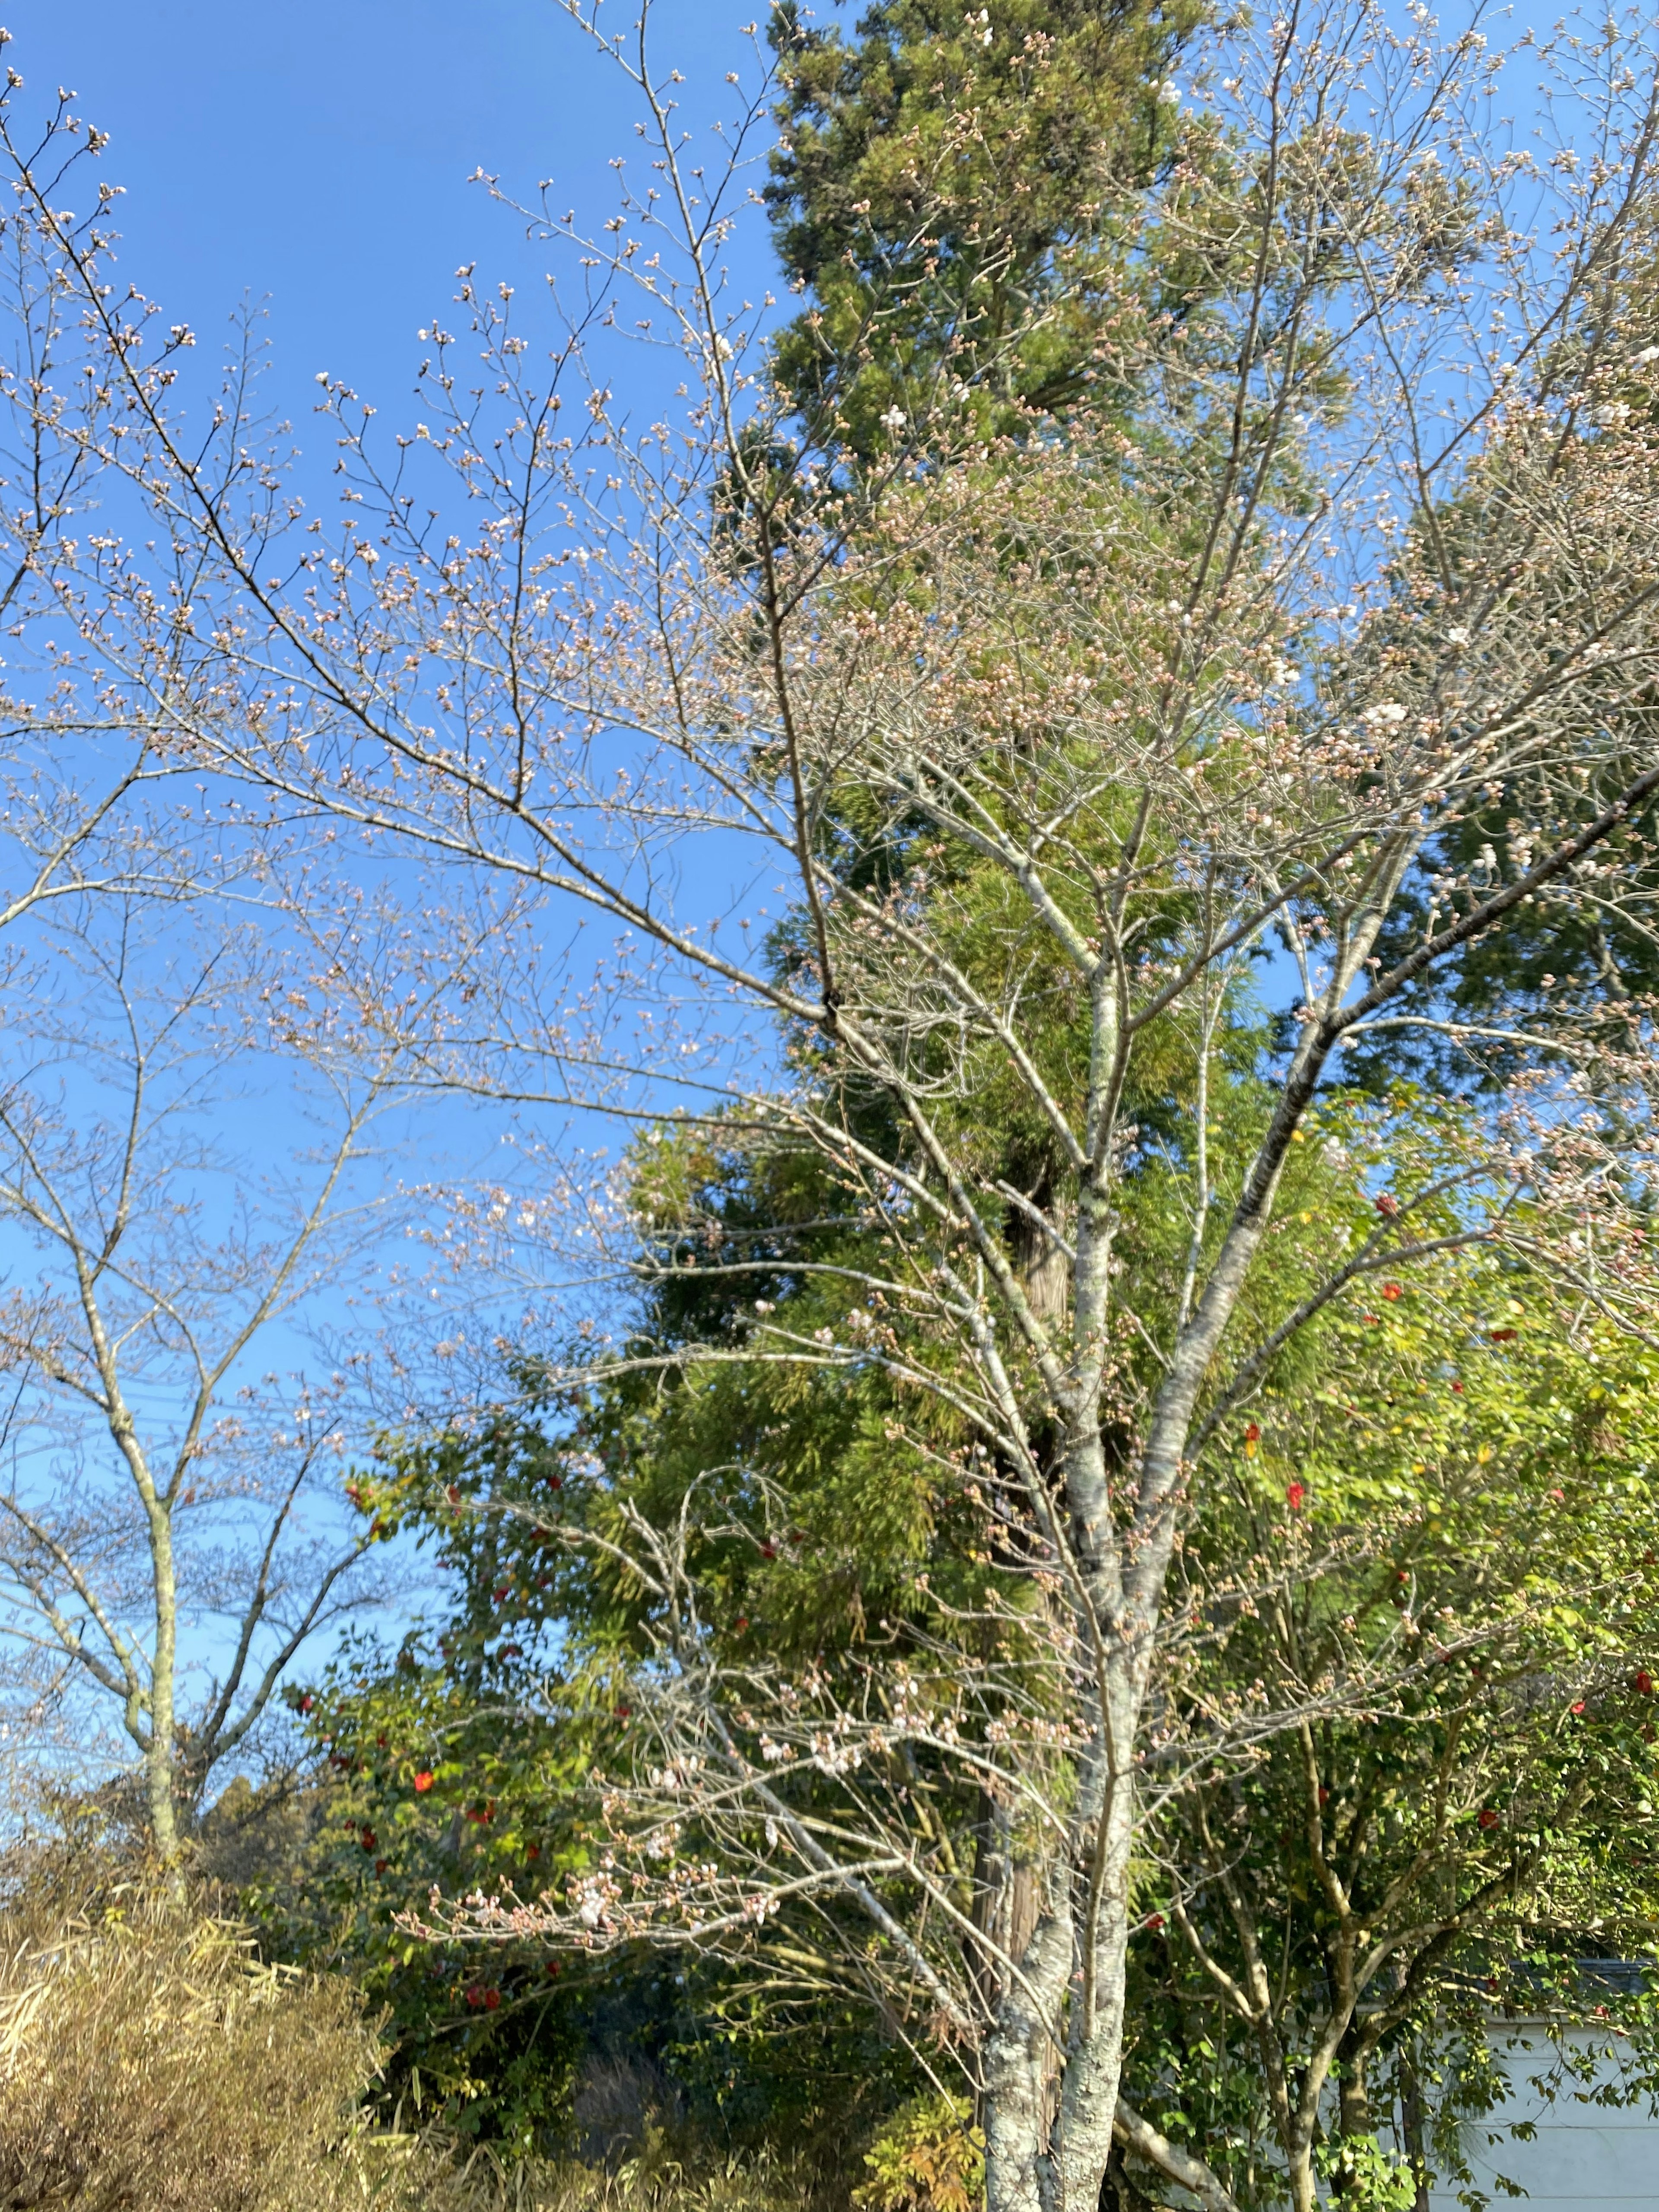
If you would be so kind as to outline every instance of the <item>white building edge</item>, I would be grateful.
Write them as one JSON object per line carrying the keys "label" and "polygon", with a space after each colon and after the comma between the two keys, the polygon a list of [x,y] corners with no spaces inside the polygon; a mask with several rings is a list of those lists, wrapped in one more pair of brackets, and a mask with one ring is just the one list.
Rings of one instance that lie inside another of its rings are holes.
{"label": "white building edge", "polygon": [[[1590,2207],[1643,2208],[1643,2212],[1659,2212],[1659,2120],[1644,2094],[1624,2103],[1592,2101],[1595,2087],[1619,2087],[1620,2071],[1616,2059],[1599,2058],[1587,2083],[1559,2079],[1555,2052],[1563,2045],[1584,2052],[1602,2051],[1611,2039],[1576,2030],[1552,2036],[1540,2023],[1518,2022],[1494,2047],[1503,2051],[1510,2094],[1484,2119],[1466,2124],[1462,2143],[1476,2185],[1489,2198],[1494,2212],[1514,2202],[1534,2212],[1588,2212]],[[1431,2212],[1460,2212],[1456,2190],[1449,2185],[1431,2190]],[[1537,2130],[1530,2141],[1516,2140],[1510,2130],[1528,2122]],[[1499,2181],[1500,2175],[1526,2191],[1517,2201]],[[1546,2084],[1557,2082],[1553,2098]]]}

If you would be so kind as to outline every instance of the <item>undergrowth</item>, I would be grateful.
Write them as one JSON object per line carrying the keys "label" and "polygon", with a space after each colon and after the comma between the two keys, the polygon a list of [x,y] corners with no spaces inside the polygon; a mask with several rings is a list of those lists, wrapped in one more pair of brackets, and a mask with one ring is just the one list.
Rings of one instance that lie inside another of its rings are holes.
{"label": "undergrowth", "polygon": [[131,1869],[51,1854],[0,1875],[0,2212],[50,2206],[63,2212],[809,2212],[815,2195],[805,2167],[764,2153],[723,2162],[700,2156],[658,2130],[611,2169],[548,2159],[507,2163],[435,2130],[374,2127],[363,2106],[387,2054],[350,1981],[262,1962],[248,1929]]}

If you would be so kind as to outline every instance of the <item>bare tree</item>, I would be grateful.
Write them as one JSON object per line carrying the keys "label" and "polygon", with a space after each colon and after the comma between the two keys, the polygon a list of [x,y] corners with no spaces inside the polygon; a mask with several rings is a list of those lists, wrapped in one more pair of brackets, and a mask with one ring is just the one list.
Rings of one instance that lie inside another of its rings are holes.
{"label": "bare tree", "polygon": [[[6,641],[6,705],[0,712],[0,927],[13,933],[58,903],[108,891],[128,899],[200,896],[222,874],[211,847],[181,840],[168,805],[180,777],[198,773],[169,746],[167,728],[104,713],[102,702],[67,712],[63,682],[74,661],[78,617],[75,574],[101,526],[94,514],[106,490],[99,460],[106,441],[118,435],[126,402],[101,340],[88,344],[81,289],[64,264],[58,225],[43,221],[27,192],[0,219],[0,294],[5,303],[7,339],[0,357],[0,621]],[[76,118],[61,92],[33,150],[45,162],[37,180],[50,193],[82,155],[100,149],[100,137]],[[85,240],[97,227],[97,210],[80,221],[66,216],[71,235]],[[32,702],[23,694],[32,678],[41,688]]]}
{"label": "bare tree", "polygon": [[[1611,31],[1554,52],[1553,139],[1501,149],[1483,38],[1393,24],[1359,0],[1223,33],[1170,179],[1101,212],[1124,245],[1121,298],[1101,315],[1102,413],[987,449],[946,366],[926,420],[892,410],[887,462],[854,468],[829,421],[793,443],[719,264],[756,106],[726,169],[695,165],[643,38],[613,47],[639,88],[654,179],[598,238],[578,239],[589,289],[549,361],[533,356],[510,299],[464,276],[459,299],[475,353],[434,325],[422,422],[387,449],[356,395],[324,380],[348,502],[337,532],[307,521],[246,436],[238,398],[193,447],[91,240],[54,217],[39,162],[13,148],[16,178],[123,394],[123,432],[93,442],[191,589],[169,599],[132,545],[82,558],[77,681],[314,819],[617,924],[649,950],[654,980],[768,1029],[751,1080],[718,1040],[682,1060],[693,1113],[726,1109],[756,1135],[813,1146],[860,1200],[876,1243],[860,1332],[825,1346],[765,1324],[714,1357],[883,1366],[949,1406],[978,1442],[1059,1600],[1065,1819],[1047,1824],[982,2056],[993,2212],[1095,2204],[1115,2124],[1137,1773],[1166,1592],[1203,1436],[1229,1415],[1304,1323],[1380,1266],[1409,1262],[1412,1191],[1377,1190],[1376,1244],[1340,1257],[1288,1311],[1261,1293],[1293,1146],[1346,1048],[1411,1018],[1540,1069],[1547,1127],[1583,1110],[1599,1048],[1631,1046],[1637,1009],[1534,995],[1467,1024],[1406,998],[1542,901],[1620,900],[1647,930],[1650,868],[1617,886],[1596,872],[1655,794],[1655,343],[1640,277],[1651,252],[1656,72],[1641,34]],[[537,962],[481,977],[472,1037],[448,1040],[442,1073],[498,1090],[660,1107],[662,1072],[637,1005],[605,1036],[572,1016],[544,936]],[[630,287],[689,357],[689,407],[635,432],[617,418],[595,340]],[[1124,1297],[1158,1099],[1188,1255],[1169,1295]],[[1297,979],[1265,1103],[1222,1079],[1252,960],[1274,947]],[[767,958],[744,951],[744,897],[709,926],[674,888],[731,879],[735,852],[786,883],[790,919]],[[1588,1185],[1572,1249],[1540,1231],[1535,1261],[1581,1269],[1620,1315],[1637,1293],[1589,1251],[1628,1244],[1615,1180]],[[1519,1161],[1498,1128],[1453,1241],[1503,1234]],[[836,1877],[896,1954],[915,1941],[854,1867]],[[1460,860],[1453,831],[1502,805],[1502,836]],[[925,1350],[885,1334],[884,1304],[918,1319]]]}
{"label": "bare tree", "polygon": [[[286,1669],[307,1638],[375,1594],[357,1567],[382,1530],[349,1512],[338,1487],[382,1413],[374,1394],[375,1267],[397,1200],[378,1153],[383,1119],[404,1095],[397,1049],[360,1049],[328,979],[270,957],[279,915],[263,918],[255,965],[234,936],[192,946],[175,921],[147,935],[143,910],[98,899],[76,919],[64,909],[6,1039],[7,1084],[0,1102],[0,1241],[8,1271],[0,1321],[7,1468],[0,1498],[0,1631],[21,1655],[36,1712],[57,1698],[79,1715],[79,1767],[137,1768],[152,1846],[174,1866],[204,1793],[226,1762],[251,1755]],[[327,1340],[350,1328],[353,1348],[331,1361]]]}

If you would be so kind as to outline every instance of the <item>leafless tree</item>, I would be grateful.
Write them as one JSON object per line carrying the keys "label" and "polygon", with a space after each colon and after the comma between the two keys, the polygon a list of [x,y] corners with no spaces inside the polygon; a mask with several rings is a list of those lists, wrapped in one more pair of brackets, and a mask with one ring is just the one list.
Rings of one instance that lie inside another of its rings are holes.
{"label": "leafless tree", "polygon": [[[101,344],[87,345],[81,289],[64,263],[60,238],[21,192],[0,222],[0,295],[5,301],[7,338],[0,360],[0,613],[9,690],[32,672],[50,698],[75,659],[77,623],[73,576],[90,543],[114,518],[94,518],[105,490],[98,459],[105,441],[118,437],[126,401]],[[129,899],[198,896],[212,887],[222,872],[213,848],[182,842],[170,813],[177,784],[200,773],[169,747],[166,728],[102,714],[95,704],[81,718],[7,711],[0,732],[0,925],[10,939],[58,904],[106,891]],[[102,142],[71,115],[62,94],[38,143],[50,186],[64,164]],[[75,234],[88,235],[95,214]]]}
{"label": "leafless tree", "polygon": [[[36,1717],[61,1704],[80,1717],[78,1771],[137,1769],[150,1843],[173,1865],[216,1772],[253,1751],[286,1669],[307,1638],[374,1596],[385,1578],[356,1571],[382,1531],[351,1513],[339,1486],[386,1410],[374,1395],[384,1240],[398,1201],[380,1152],[383,1121],[404,1096],[397,1048],[368,1047],[326,976],[270,957],[280,912],[238,933],[186,937],[175,916],[100,898],[60,914],[42,962],[21,976],[0,1099],[0,1243],[7,1273],[0,1321],[6,1467],[0,1498],[0,1632],[18,1656]],[[328,1343],[350,1329],[354,1346],[331,1360]]]}

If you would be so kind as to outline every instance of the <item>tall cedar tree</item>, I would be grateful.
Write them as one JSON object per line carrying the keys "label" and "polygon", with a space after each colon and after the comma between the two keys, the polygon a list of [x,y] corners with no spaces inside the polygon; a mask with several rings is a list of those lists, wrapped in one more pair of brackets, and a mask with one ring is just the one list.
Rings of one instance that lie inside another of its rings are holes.
{"label": "tall cedar tree", "polygon": [[853,453],[866,456],[884,446],[879,417],[948,375],[974,386],[993,417],[1014,407],[1054,416],[1088,398],[1095,386],[1102,279],[1116,258],[1104,215],[1126,186],[1152,181],[1172,155],[1179,89],[1171,75],[1204,11],[1188,0],[1164,8],[1140,0],[1002,0],[994,11],[961,1],[878,0],[848,36],[792,1],[775,12],[770,29],[785,93],[777,112],[782,134],[766,195],[780,260],[805,306],[776,342],[776,368],[805,422],[820,434],[832,420]]}

